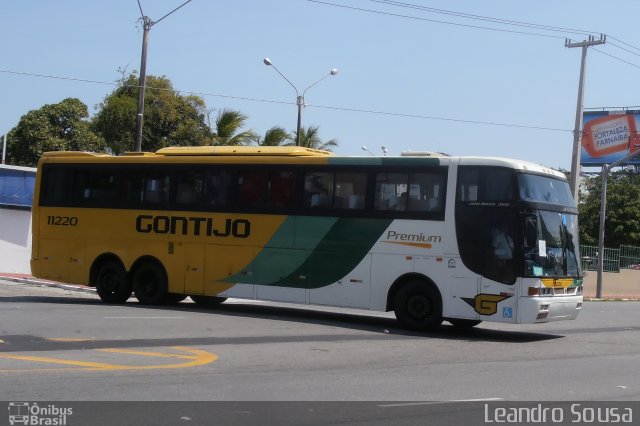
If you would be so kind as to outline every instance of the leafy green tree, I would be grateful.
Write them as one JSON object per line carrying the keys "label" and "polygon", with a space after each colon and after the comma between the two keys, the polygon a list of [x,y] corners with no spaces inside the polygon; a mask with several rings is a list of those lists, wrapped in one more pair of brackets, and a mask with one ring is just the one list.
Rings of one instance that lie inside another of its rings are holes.
{"label": "leafy green tree", "polygon": [[56,104],[45,105],[39,109],[33,110],[22,116],[16,127],[9,132],[8,139],[7,155],[9,164],[25,166],[35,166],[43,152],[50,151],[87,151],[102,152],[106,151],[107,147],[103,138],[93,132],[87,119],[89,115],[87,106],[78,99],[74,98],[67,98]]}
{"label": "leafy green tree", "polygon": [[255,141],[257,145],[262,146],[277,146],[290,145],[292,137],[283,127],[275,126],[266,131],[264,137],[258,136]]}
{"label": "leafy green tree", "polygon": [[[142,151],[154,151],[167,146],[198,146],[211,144],[213,136],[207,123],[208,113],[204,100],[196,95],[182,96],[174,89],[169,79],[165,77],[147,76],[146,84],[142,144]],[[138,77],[134,72],[122,78],[119,86],[98,105],[98,111],[93,120],[94,129],[104,137],[113,153],[118,154],[134,150],[138,91]]]}
{"label": "leafy green tree", "polygon": [[245,124],[248,117],[237,110],[223,109],[219,113],[215,122],[215,127],[213,135],[213,145],[226,145],[230,146],[249,145],[258,139],[257,134],[251,130],[245,131],[240,131]]}
{"label": "leafy green tree", "polygon": [[[324,142],[320,139],[319,132],[319,126],[310,126],[306,128],[302,127],[300,133],[300,146],[316,149],[330,151],[334,148],[338,146],[338,142],[335,138]],[[295,132],[291,144],[296,145]]]}
{"label": "leafy green tree", "polygon": [[[612,173],[608,178],[605,231],[605,245],[609,247],[616,247],[622,244],[629,245],[640,245],[640,175],[624,172]],[[588,178],[585,187],[586,191],[581,196],[582,201],[579,207],[580,217],[580,238],[581,244],[592,245],[598,245],[598,234],[600,215],[601,177]]]}

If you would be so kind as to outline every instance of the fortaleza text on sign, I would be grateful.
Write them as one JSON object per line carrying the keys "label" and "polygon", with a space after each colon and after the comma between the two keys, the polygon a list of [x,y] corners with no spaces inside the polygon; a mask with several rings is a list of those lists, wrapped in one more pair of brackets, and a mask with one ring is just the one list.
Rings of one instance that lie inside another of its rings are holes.
{"label": "fortaleza text on sign", "polygon": [[631,408],[593,406],[589,406],[579,403],[573,403],[569,408],[561,407],[549,407],[542,404],[538,404],[532,407],[498,407],[487,404],[484,405],[484,423],[507,423],[511,424],[542,423],[562,423],[566,420],[572,423],[633,423],[633,412]]}

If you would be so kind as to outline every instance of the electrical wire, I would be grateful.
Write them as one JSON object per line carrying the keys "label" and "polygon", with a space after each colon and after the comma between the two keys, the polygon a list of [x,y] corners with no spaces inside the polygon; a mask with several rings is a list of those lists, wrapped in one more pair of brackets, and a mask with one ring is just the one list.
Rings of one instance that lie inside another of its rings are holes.
{"label": "electrical wire", "polygon": [[[593,31],[576,29],[572,28],[551,26],[521,21],[510,20],[481,15],[477,15],[443,9],[440,9],[392,0],[368,0],[375,3],[416,10],[468,19],[477,20],[494,23],[500,25],[508,25],[545,31],[559,32],[577,34],[588,36],[595,34],[603,34]],[[339,4],[318,0],[306,0],[307,2],[341,8],[402,18],[470,28],[519,34],[540,37],[555,38],[562,39],[564,37],[547,34],[535,33],[524,31],[509,30],[505,29],[430,19],[416,16],[406,15]],[[617,60],[624,62],[635,67],[640,67],[640,66],[613,55],[598,50],[598,52]],[[609,42],[610,45],[633,55],[640,57],[640,54],[614,43]],[[607,37],[640,52],[640,48],[632,45],[612,36],[607,35]]]}
{"label": "electrical wire", "polygon": [[[309,104],[305,107],[332,110],[372,114],[411,118],[444,121],[480,125],[516,128],[534,130],[564,132],[572,132],[572,130],[539,126],[484,121],[435,116],[362,109],[347,107]],[[159,88],[151,86],[146,86],[146,90],[151,90],[171,92],[187,95],[207,96],[238,100],[276,104],[297,105],[295,102],[221,94],[215,93]],[[104,81],[70,77],[16,71],[10,70],[0,69],[0,73],[43,78],[98,84],[132,88],[139,88],[139,85],[124,85],[117,81]]]}
{"label": "electrical wire", "polygon": [[559,39],[564,39],[565,37],[555,35],[536,33],[488,27],[476,25],[457,23],[448,21],[436,20],[414,16],[380,11],[333,3],[317,0],[307,0],[308,2],[326,5],[335,7],[376,14],[391,16],[408,19],[442,24],[463,27],[467,28],[478,29],[516,34]]}
{"label": "electrical wire", "polygon": [[594,34],[598,34],[592,31],[538,24],[527,22],[503,19],[480,15],[471,14],[436,8],[389,0],[368,0],[375,3],[385,4],[398,7],[425,11],[440,14],[490,22],[506,25],[518,26],[522,27],[540,29],[550,31],[568,33],[587,35]]}

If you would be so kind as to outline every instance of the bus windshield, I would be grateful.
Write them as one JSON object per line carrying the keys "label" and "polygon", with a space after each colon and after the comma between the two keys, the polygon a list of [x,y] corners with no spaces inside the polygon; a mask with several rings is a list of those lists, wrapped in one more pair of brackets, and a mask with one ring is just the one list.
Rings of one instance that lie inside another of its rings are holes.
{"label": "bus windshield", "polygon": [[570,191],[569,183],[562,180],[549,177],[531,174],[525,174],[523,173],[518,175],[519,194],[521,201],[548,203],[557,205],[575,207],[575,203]]}
{"label": "bus windshield", "polygon": [[553,277],[572,276],[582,276],[578,252],[578,236],[577,215],[546,211],[539,211],[525,217],[525,238],[524,245],[525,275],[538,277],[543,276]]}

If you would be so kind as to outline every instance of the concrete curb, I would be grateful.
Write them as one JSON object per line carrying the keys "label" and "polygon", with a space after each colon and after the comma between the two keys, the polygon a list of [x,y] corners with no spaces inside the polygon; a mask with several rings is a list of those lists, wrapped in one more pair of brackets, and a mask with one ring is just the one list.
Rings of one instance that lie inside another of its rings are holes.
{"label": "concrete curb", "polygon": [[65,290],[83,292],[96,294],[96,290],[94,287],[90,287],[81,285],[68,284],[51,281],[43,280],[31,277],[24,277],[6,276],[0,275],[0,279],[13,282],[41,286],[64,289]]}

